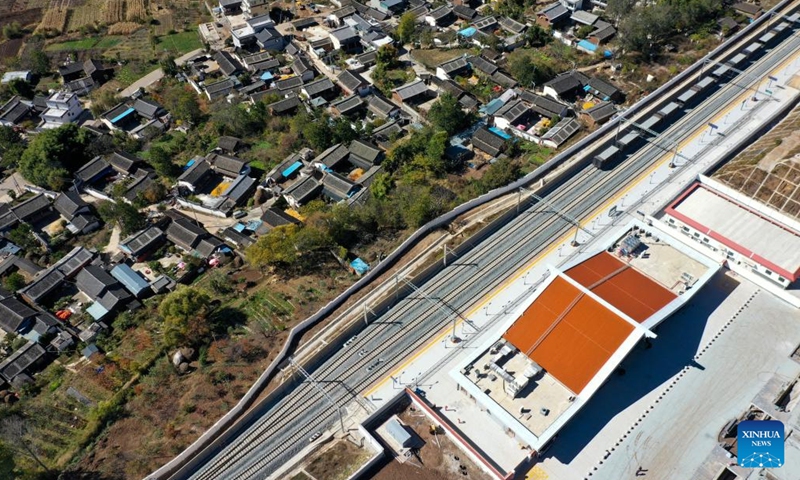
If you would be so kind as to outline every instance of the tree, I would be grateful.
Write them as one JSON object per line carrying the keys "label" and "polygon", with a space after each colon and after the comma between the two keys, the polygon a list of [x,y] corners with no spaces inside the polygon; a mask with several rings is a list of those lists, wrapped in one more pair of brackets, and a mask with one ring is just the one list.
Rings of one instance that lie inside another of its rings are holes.
{"label": "tree", "polygon": [[90,110],[95,117],[99,118],[101,114],[109,110],[119,103],[116,93],[111,90],[97,90],[91,94],[91,103]]}
{"label": "tree", "polygon": [[306,226],[290,225],[278,227],[263,236],[254,244],[247,248],[245,253],[248,260],[255,267],[260,268],[273,267],[283,269],[301,268],[311,265],[317,265],[320,254],[326,252],[335,244],[323,222],[307,221]]}
{"label": "tree", "polygon": [[551,42],[553,38],[550,32],[546,30],[537,24],[535,24],[526,31],[525,36],[527,44],[531,47],[541,47]]}
{"label": "tree", "polygon": [[9,40],[21,37],[23,33],[20,24],[17,22],[12,22],[3,26],[2,32],[4,37]]}
{"label": "tree", "polygon": [[102,202],[96,206],[99,215],[104,222],[109,225],[119,225],[122,235],[125,236],[143,229],[146,225],[146,217],[135,207],[119,199],[116,203],[108,201]]}
{"label": "tree", "polygon": [[390,174],[386,172],[381,172],[376,175],[370,187],[370,190],[373,197],[377,199],[383,199],[387,197],[389,193],[394,187],[394,181]]}
{"label": "tree", "polygon": [[11,92],[15,95],[21,96],[26,99],[32,99],[34,95],[34,89],[32,85],[26,81],[22,79],[13,79],[9,84],[9,88]]}
{"label": "tree", "polygon": [[24,277],[19,273],[17,272],[13,272],[4,279],[3,284],[6,289],[12,292],[14,292],[24,287],[26,284]]}
{"label": "tree", "polygon": [[429,111],[428,118],[432,125],[438,129],[443,130],[450,136],[469,126],[472,120],[471,115],[464,111],[456,98],[449,93],[444,93],[434,102]]}
{"label": "tree", "polygon": [[16,478],[16,471],[15,473],[16,466],[13,449],[9,447],[4,443],[0,441],[0,478]]}
{"label": "tree", "polygon": [[158,312],[164,320],[163,334],[165,342],[171,347],[200,344],[211,333],[211,326],[209,321],[211,298],[206,292],[196,287],[186,286],[180,286],[177,290],[165,296],[159,305]]}
{"label": "tree", "polygon": [[16,167],[25,149],[24,141],[18,132],[11,127],[5,126],[0,126],[0,155],[2,158],[2,163],[0,163],[3,167],[10,168]]}
{"label": "tree", "polygon": [[411,41],[416,31],[416,16],[411,12],[405,12],[400,18],[396,32],[402,45]]}
{"label": "tree", "polygon": [[533,61],[530,55],[519,55],[509,57],[509,72],[523,85],[530,88],[534,82],[536,77],[535,70],[536,66]]}
{"label": "tree", "polygon": [[180,71],[175,61],[174,56],[170,55],[163,59],[159,62],[163,72],[164,72],[164,75],[171,77],[175,77]]}
{"label": "tree", "polygon": [[21,156],[19,163],[19,171],[26,179],[39,186],[60,190],[65,187],[70,177],[69,172],[74,172],[84,165],[88,159],[86,155],[86,148],[90,141],[88,132],[74,124],[68,124],[61,127],[40,133],[35,136]]}
{"label": "tree", "polygon": [[32,228],[28,223],[21,223],[8,233],[8,238],[15,244],[27,251],[37,251],[40,249],[40,245],[34,236]]}
{"label": "tree", "polygon": [[327,115],[323,115],[319,120],[307,122],[302,131],[304,137],[315,150],[323,150],[334,144],[334,135]]}
{"label": "tree", "polygon": [[[25,456],[33,460],[47,472],[51,471],[42,460],[36,444],[31,437],[27,419],[18,415],[11,415],[4,418],[0,422],[0,438],[2,439],[5,449],[12,451],[16,455]],[[4,462],[6,466],[9,464]]]}
{"label": "tree", "polygon": [[198,124],[202,119],[203,115],[198,102],[196,93],[188,87],[179,84],[167,88],[163,94],[163,101],[165,107],[176,119],[193,124]]}
{"label": "tree", "polygon": [[378,48],[376,56],[376,65],[381,66],[381,65],[386,69],[391,69],[396,67],[398,62],[398,51],[396,47],[392,44],[387,44]]}
{"label": "tree", "polygon": [[497,188],[507,185],[520,177],[522,173],[519,165],[515,162],[508,158],[502,158],[490,166],[479,182],[480,187],[479,189],[481,194],[485,193]]}
{"label": "tree", "polygon": [[174,178],[178,172],[178,167],[173,162],[170,154],[165,148],[159,145],[154,145],[148,150],[149,154],[149,159],[148,163],[152,165],[158,175],[169,178]]}

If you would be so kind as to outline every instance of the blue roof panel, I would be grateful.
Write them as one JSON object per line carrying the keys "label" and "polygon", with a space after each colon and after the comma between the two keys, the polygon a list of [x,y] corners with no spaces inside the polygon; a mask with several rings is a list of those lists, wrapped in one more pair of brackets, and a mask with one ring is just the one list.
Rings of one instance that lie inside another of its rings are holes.
{"label": "blue roof panel", "polygon": [[125,264],[119,264],[112,269],[110,273],[117,280],[127,289],[136,296],[139,296],[141,293],[149,288],[149,283],[129,266]]}

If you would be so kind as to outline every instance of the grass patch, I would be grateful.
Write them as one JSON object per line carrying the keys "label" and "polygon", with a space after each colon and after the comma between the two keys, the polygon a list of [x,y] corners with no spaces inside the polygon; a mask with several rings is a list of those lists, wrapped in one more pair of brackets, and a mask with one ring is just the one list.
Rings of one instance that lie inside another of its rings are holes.
{"label": "grass patch", "polygon": [[120,37],[110,36],[106,36],[101,38],[93,48],[98,49],[106,49],[111,48],[121,43],[123,39]]}
{"label": "grass patch", "polygon": [[452,49],[448,50],[432,49],[427,50],[413,50],[410,55],[417,61],[421,63],[430,69],[434,69],[439,65],[445,62],[461,56],[465,54],[469,54],[473,53],[471,49]]}
{"label": "grass patch", "polygon": [[98,39],[90,37],[82,39],[51,44],[45,47],[45,51],[53,51],[53,52],[74,50],[78,51],[91,49],[98,43]]}
{"label": "grass patch", "polygon": [[160,66],[137,62],[130,62],[117,70],[115,74],[115,79],[120,82],[121,85],[126,87],[137,81],[143,76],[159,68]]}
{"label": "grass patch", "polygon": [[197,33],[193,31],[178,33],[157,38],[158,39],[158,47],[162,48],[174,54],[183,54],[202,47],[202,44]]}

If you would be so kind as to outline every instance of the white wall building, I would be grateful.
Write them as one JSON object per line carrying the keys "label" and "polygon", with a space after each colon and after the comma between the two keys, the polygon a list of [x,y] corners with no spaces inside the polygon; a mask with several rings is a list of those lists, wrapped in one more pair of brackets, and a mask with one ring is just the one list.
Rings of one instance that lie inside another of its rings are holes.
{"label": "white wall building", "polygon": [[63,125],[77,121],[81,115],[84,109],[77,95],[73,93],[63,92],[56,92],[49,97],[46,101],[47,108],[41,116],[43,122],[40,127],[46,129],[58,128]]}

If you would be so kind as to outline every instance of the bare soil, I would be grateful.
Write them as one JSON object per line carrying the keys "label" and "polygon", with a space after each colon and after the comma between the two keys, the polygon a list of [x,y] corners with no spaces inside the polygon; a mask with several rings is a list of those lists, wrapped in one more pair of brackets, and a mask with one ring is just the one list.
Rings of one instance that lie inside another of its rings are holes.
{"label": "bare soil", "polygon": [[334,480],[345,480],[362,465],[371,456],[370,452],[358,447],[347,441],[338,441],[338,442],[315,458],[304,469],[307,473],[317,479]]}
{"label": "bare soil", "polygon": [[[372,480],[405,480],[409,479],[420,480],[449,480],[457,478],[476,480],[492,480],[490,476],[476,466],[448,437],[441,429],[435,434],[431,433],[429,418],[418,411],[413,410],[409,407],[397,415],[403,422],[414,430],[424,443],[423,447],[419,449],[417,456],[403,463],[393,460],[389,461],[372,476]],[[462,465],[467,468],[461,470]]]}

